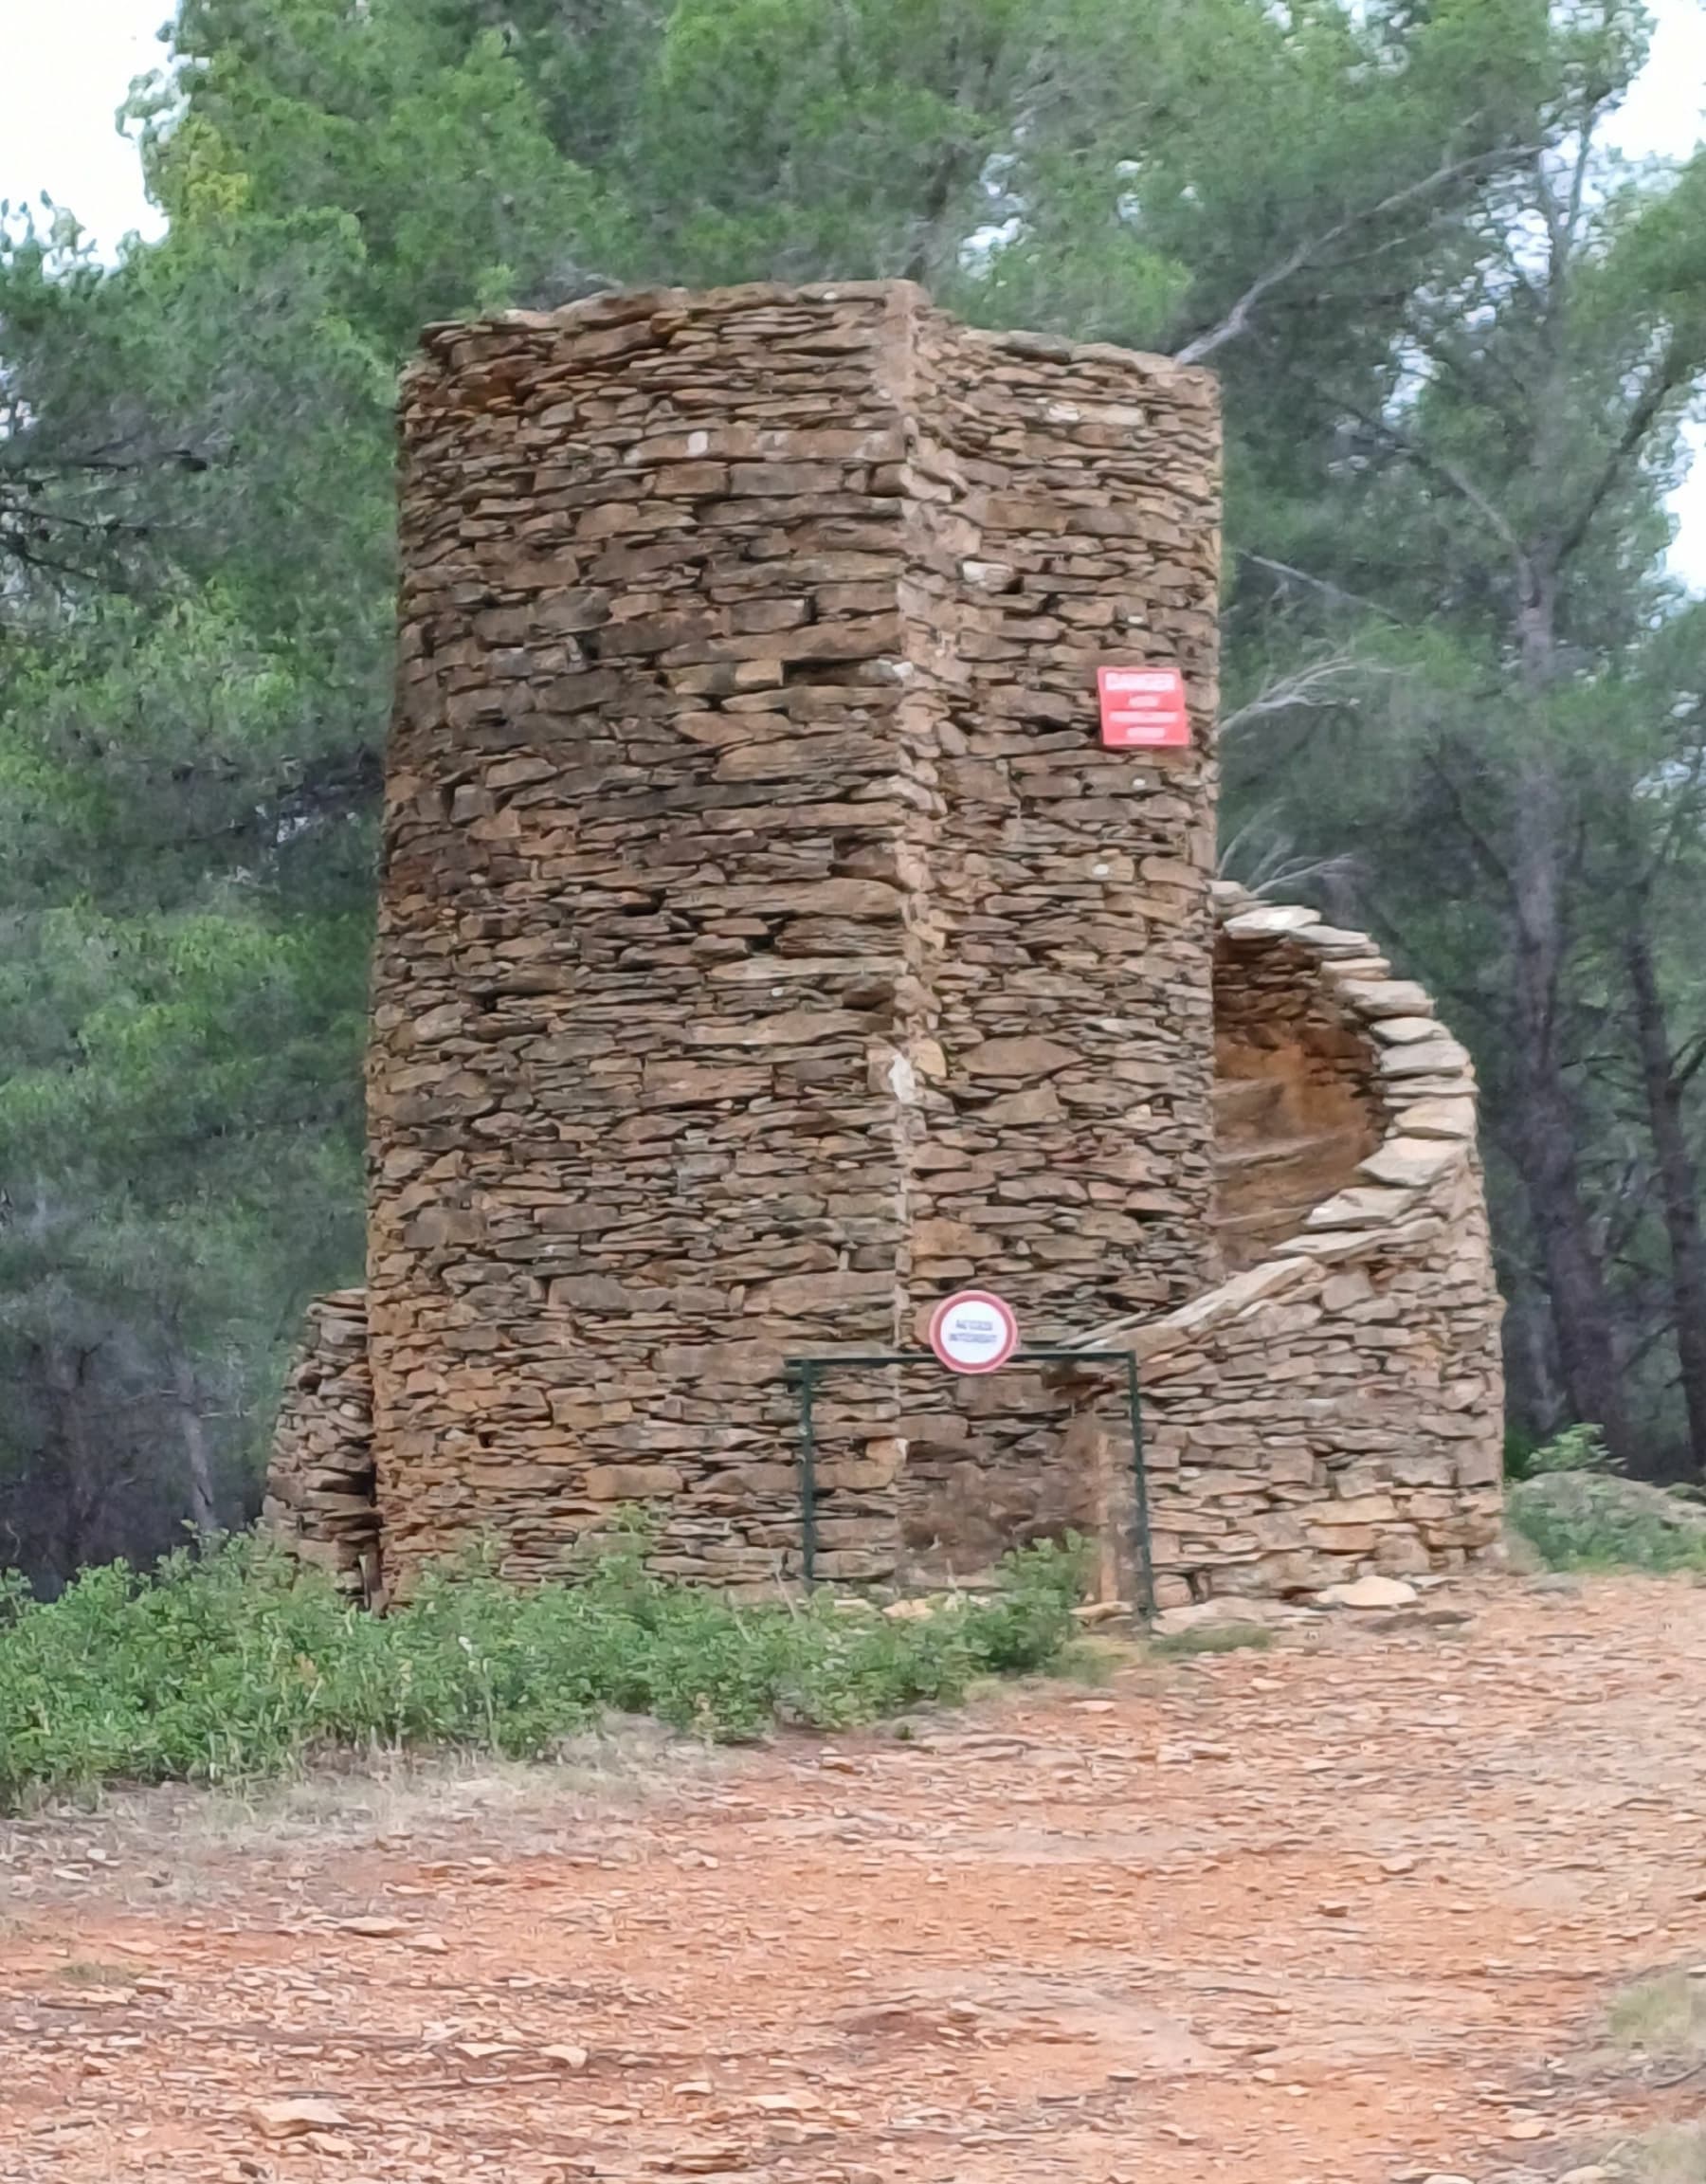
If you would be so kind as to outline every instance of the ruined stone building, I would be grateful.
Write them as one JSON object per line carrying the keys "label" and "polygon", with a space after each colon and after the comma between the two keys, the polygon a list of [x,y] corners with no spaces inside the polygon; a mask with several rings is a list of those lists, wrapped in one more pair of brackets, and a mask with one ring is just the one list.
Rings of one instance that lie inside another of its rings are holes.
{"label": "ruined stone building", "polygon": [[[785,1358],[914,1345],[930,1302],[973,1281],[1009,1299],[1030,1341],[1135,1349],[1161,1594],[1298,1591],[1362,1571],[1455,1566],[1497,1538],[1501,1385],[1469,1060],[1368,939],[1213,881],[1220,450],[1213,380],[1164,359],[957,325],[907,283],[643,294],[431,330],[405,393],[400,659],[389,762],[371,1059],[368,1285],[317,1304],[281,1420],[267,1511],[274,1527],[348,1578],[382,1560],[388,1586],[482,1532],[516,1574],[540,1574],[623,1503],[652,1507],[663,1568],[721,1583],[765,1585],[799,1567],[795,1410]],[[1126,1536],[1124,1410],[1107,1371],[1022,1368],[964,1383],[932,1366],[830,1375],[820,1407],[820,1574],[886,1584],[975,1575],[1009,1542],[1069,1524]],[[1098,736],[1098,666],[1176,664],[1190,703],[1188,749],[1107,749]]]}

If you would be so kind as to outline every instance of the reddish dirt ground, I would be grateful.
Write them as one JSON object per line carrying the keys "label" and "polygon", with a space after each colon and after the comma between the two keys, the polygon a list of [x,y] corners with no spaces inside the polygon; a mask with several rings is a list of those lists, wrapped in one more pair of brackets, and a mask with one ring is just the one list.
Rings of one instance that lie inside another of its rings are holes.
{"label": "reddish dirt ground", "polygon": [[[1494,1592],[1432,1593],[1423,1619],[1334,1616],[1260,1651],[1156,1663],[1123,1657],[1105,1689],[1032,1684],[959,1715],[845,1739],[710,1756],[625,1738],[555,1769],[309,1784],[249,1810],[190,1792],[116,1799],[97,1816],[20,1822],[0,1833],[0,2173],[9,2184],[131,2179],[617,2180],[699,2175],[850,2184],[1107,2184],[1205,2179],[1355,2184],[1449,2171],[1477,2179],[1555,2175],[1702,2092],[1605,2049],[1606,2005],[1630,1980],[1706,1956],[1706,1590],[1630,1579],[1552,1592],[1514,1580]],[[325,2104],[263,2120],[262,2102]]]}

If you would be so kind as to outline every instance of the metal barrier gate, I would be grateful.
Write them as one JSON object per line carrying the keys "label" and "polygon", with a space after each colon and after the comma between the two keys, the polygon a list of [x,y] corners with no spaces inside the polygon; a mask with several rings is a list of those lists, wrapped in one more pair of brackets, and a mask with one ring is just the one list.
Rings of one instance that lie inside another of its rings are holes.
{"label": "metal barrier gate", "polygon": [[[817,1497],[814,1401],[821,1380],[830,1373],[925,1364],[945,1370],[934,1350],[858,1353],[826,1357],[793,1357],[784,1360],[786,1377],[799,1392],[800,1438],[799,1465],[803,1579],[808,1590],[816,1584]],[[1016,1348],[1005,1362],[1113,1366],[1123,1370],[1131,1425],[1135,1563],[1142,1593],[1140,1609],[1147,1616],[1154,1610],[1154,1581],[1136,1357],[1130,1350],[1071,1348],[1061,1344]]]}

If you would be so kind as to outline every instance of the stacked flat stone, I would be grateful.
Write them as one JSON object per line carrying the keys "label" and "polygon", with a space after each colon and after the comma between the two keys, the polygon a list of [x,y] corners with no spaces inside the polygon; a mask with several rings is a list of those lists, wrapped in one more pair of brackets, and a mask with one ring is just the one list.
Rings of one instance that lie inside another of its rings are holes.
{"label": "stacked flat stone", "polygon": [[[1450,1567],[1491,1551],[1498,1531],[1499,1356],[1468,1060],[1365,937],[1211,884],[1218,431],[1211,381],[1163,360],[959,328],[905,283],[636,296],[431,332],[405,400],[402,628],[370,1062],[369,1413],[356,1292],[318,1305],[282,1420],[268,1512],[298,1544],[350,1577],[380,1530],[389,1579],[494,1534],[512,1575],[545,1575],[622,1503],[653,1505],[665,1572],[736,1587],[796,1574],[802,1545],[795,1410],[783,1360],[910,1345],[933,1299],[971,1281],[1004,1292],[1030,1339],[1130,1348],[1141,1359],[1161,1597],[1304,1590],[1361,1571]],[[1101,1538],[1105,1584],[1130,1586],[1134,1502],[1118,1374],[1088,1366],[956,1383],[933,1369],[832,1374],[818,1402],[821,1576],[898,1584],[976,1575],[1009,1544],[1073,1526]],[[1180,753],[1106,752],[1096,736],[1096,667],[1153,661],[1183,667],[1194,741]]]}
{"label": "stacked flat stone", "polygon": [[1370,1101],[1381,1126],[1378,1145],[1275,1251],[1174,1313],[1100,1330],[1093,1341],[1131,1346],[1139,1360],[1160,1606],[1220,1593],[1301,1592],[1368,1572],[1406,1574],[1498,1558],[1501,1526],[1503,1389],[1499,1334],[1502,1307],[1495,1281],[1476,1138],[1476,1081],[1468,1054],[1441,1026],[1423,989],[1398,978],[1368,936],[1331,927],[1310,910],[1261,904],[1234,887],[1216,888],[1228,991],[1222,1014],[1248,1041],[1265,1014],[1278,1046],[1306,1019],[1343,1026],[1346,1079]]}
{"label": "stacked flat stone", "polygon": [[[490,1529],[517,1574],[543,1574],[619,1502],[659,1505],[665,1570],[753,1583],[796,1566],[799,1526],[784,1356],[910,1341],[919,1306],[971,1274],[1011,1295],[1036,1334],[1185,1300],[1212,1271],[1208,905],[1216,631],[1218,429],[1212,381],[1164,360],[967,331],[904,284],[626,296],[554,314],[434,329],[406,391],[401,671],[389,769],[371,1067],[370,1299],[380,1515],[397,1574]],[[901,1392],[870,1375],[837,1382],[825,1408],[821,1571],[877,1579],[894,1571]],[[1104,660],[1181,664],[1198,739],[1183,754],[1105,753],[1098,741],[1094,670]]]}
{"label": "stacked flat stone", "polygon": [[927,1298],[972,1280],[1000,1288],[1037,1338],[1051,1339],[1110,1301],[1149,1310],[1189,1294],[1211,1269],[1212,1124],[1208,887],[1214,857],[1213,774],[1201,756],[1102,750],[1095,728],[1098,664],[1134,655],[1184,664],[1202,753],[1212,746],[1218,605],[1217,423],[1212,381],[1154,359],[1025,337],[972,336],[935,314],[922,314],[915,350],[918,546],[908,577],[922,740],[918,768],[935,793],[917,835],[927,1003],[921,1041],[925,1139],[911,1162],[913,1294]]}
{"label": "stacked flat stone", "polygon": [[275,1432],[263,1511],[263,1527],[279,1544],[330,1573],[343,1591],[372,1598],[378,1585],[379,1530],[374,1486],[372,1397],[365,1293],[354,1288],[316,1299],[309,1308],[304,1337],[290,1368]]}
{"label": "stacked flat stone", "polygon": [[[1264,904],[1221,886],[1215,994],[1223,1088],[1245,1089],[1260,1058],[1302,1059],[1320,1089],[1336,1087],[1371,1130],[1371,1146],[1273,1251],[1171,1314],[1098,1330],[1096,1347],[1131,1347],[1139,1358],[1160,1605],[1226,1593],[1304,1592],[1368,1571],[1407,1574],[1496,1559],[1499,1536],[1502,1398],[1499,1321],[1475,1140],[1475,1081],[1467,1057],[1439,1024],[1424,990],[1395,977],[1367,937],[1330,928],[1310,910]],[[917,1583],[976,1579],[1013,1543],[1078,1529],[1102,1542],[1104,1591],[1132,1592],[1134,1502],[1118,1376],[1015,1370],[957,1387],[942,1377],[907,1417],[898,1497],[896,1574]],[[361,1298],[353,1291],[313,1318],[320,1363],[299,1367],[282,1424],[274,1481],[299,1479],[311,1445],[322,1478],[371,1476],[372,1440],[365,1401],[338,1398]],[[360,1513],[307,1508],[293,1498],[289,1537],[328,1541]],[[791,1433],[782,1429],[774,1445],[786,1508],[798,1520]]]}

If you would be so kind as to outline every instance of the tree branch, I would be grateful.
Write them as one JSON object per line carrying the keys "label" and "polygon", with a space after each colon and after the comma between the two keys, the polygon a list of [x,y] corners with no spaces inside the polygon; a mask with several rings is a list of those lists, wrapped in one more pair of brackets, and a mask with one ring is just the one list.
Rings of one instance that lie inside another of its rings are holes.
{"label": "tree branch", "polygon": [[1533,596],[1537,570],[1509,519],[1454,460],[1427,449],[1388,420],[1346,400],[1340,405],[1369,430],[1380,436],[1396,452],[1451,486],[1486,521],[1512,557],[1523,597]]}
{"label": "tree branch", "polygon": [[1621,1175],[1613,1190],[1611,1205],[1606,1217],[1604,1244],[1608,1258],[1619,1260],[1645,1213],[1652,1198],[1655,1178],[1642,1170],[1638,1159],[1633,1156],[1624,1163]]}
{"label": "tree branch", "polygon": [[1362,671],[1363,664],[1348,653],[1336,653],[1307,663],[1260,690],[1254,698],[1222,717],[1220,727],[1222,735],[1235,734],[1260,720],[1301,709],[1330,706],[1340,702],[1338,685]]}
{"label": "tree branch", "polygon": [[[1655,1349],[1672,1334],[1675,1324],[1674,1318],[1669,1312],[1663,1312],[1656,1324],[1652,1326],[1641,1337],[1633,1342],[1624,1360],[1624,1372],[1632,1372]],[[1693,2074],[1684,2072],[1683,2077]]]}
{"label": "tree branch", "polygon": [[1679,1089],[1686,1086],[1706,1062],[1706,1032],[1702,1032],[1680,1050],[1672,1065],[1673,1079]]}
{"label": "tree branch", "polygon": [[1625,419],[1623,429],[1573,517],[1543,555],[1546,568],[1556,574],[1583,541],[1601,505],[1614,487],[1627,462],[1637,453],[1665,402],[1688,375],[1685,362],[1675,342],[1669,344]]}
{"label": "tree branch", "polygon": [[1479,863],[1505,891],[1514,893],[1514,883],[1510,869],[1500,857],[1489,838],[1470,815],[1458,784],[1439,756],[1431,752],[1425,757],[1426,768],[1445,793],[1457,822]]}
{"label": "tree branch", "polygon": [[1280,263],[1251,283],[1219,322],[1173,352],[1176,362],[1198,364],[1248,331],[1254,314],[1267,296],[1316,260],[1323,251],[1351,232],[1435,191],[1451,182],[1476,171],[1526,157],[1539,148],[1529,146],[1483,153],[1441,166],[1428,175],[1348,216],[1316,234],[1298,243]]}
{"label": "tree branch", "polygon": [[1290,582],[1304,585],[1339,603],[1376,614],[1395,624],[1401,624],[1402,618],[1391,610],[1375,601],[1283,561],[1244,549],[1239,549],[1238,558]]}

